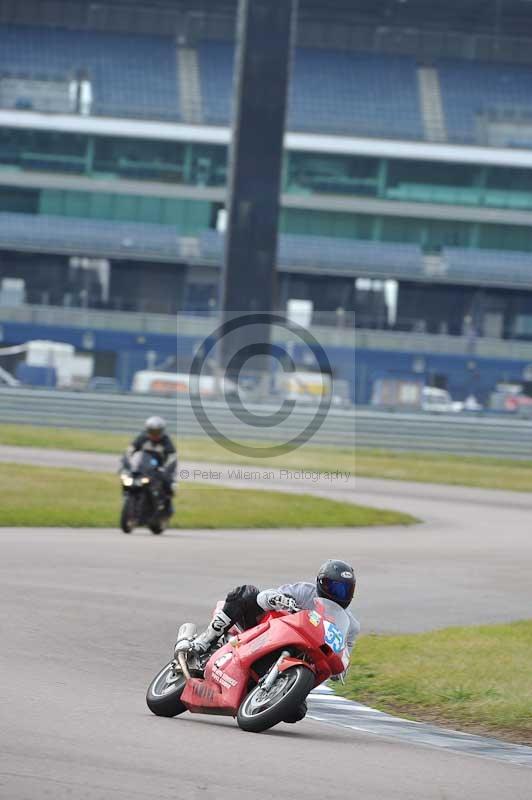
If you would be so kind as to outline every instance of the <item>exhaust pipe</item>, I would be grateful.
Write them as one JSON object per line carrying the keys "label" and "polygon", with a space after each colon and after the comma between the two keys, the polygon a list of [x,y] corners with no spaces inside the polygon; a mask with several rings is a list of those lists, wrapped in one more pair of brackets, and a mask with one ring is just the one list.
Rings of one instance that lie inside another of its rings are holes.
{"label": "exhaust pipe", "polygon": [[191,677],[188,666],[185,653],[179,651],[178,656],[178,662],[182,672],[188,682]]}
{"label": "exhaust pipe", "polygon": [[[181,625],[178,631],[177,640],[177,645],[181,642],[190,642],[196,635],[197,631],[197,627],[194,623],[188,622]],[[179,651],[177,657],[178,663],[185,678],[189,680],[191,676],[188,667],[185,651]]]}

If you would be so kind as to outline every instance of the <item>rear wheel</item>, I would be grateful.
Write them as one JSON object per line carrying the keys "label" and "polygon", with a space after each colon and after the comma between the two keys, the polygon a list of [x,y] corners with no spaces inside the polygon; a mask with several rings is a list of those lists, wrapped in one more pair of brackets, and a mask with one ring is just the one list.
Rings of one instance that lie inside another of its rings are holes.
{"label": "rear wheel", "polygon": [[238,711],[237,721],[240,728],[250,732],[262,732],[285,720],[294,717],[314,685],[314,675],[311,670],[301,664],[288,669],[280,674],[269,691],[263,690],[260,685],[256,686],[244,699]]}
{"label": "rear wheel", "polygon": [[174,668],[174,662],[169,662],[158,674],[153,680],[148,688],[146,696],[146,701],[149,708],[156,716],[173,717],[182,713],[187,710],[186,706],[181,702],[181,697],[186,685],[186,679],[181,672],[176,672]]}
{"label": "rear wheel", "polygon": [[121,530],[125,533],[131,533],[133,530],[137,522],[136,517],[136,506],[135,497],[128,493],[124,498],[120,520],[120,524]]}

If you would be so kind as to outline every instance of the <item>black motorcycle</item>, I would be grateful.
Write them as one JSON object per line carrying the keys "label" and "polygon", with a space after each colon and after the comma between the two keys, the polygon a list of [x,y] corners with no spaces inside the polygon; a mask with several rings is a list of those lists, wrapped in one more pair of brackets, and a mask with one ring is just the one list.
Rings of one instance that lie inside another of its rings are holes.
{"label": "black motorcycle", "polygon": [[120,474],[123,490],[123,502],[120,520],[120,527],[124,533],[131,533],[135,527],[145,525],[155,534],[161,534],[167,525],[171,515],[170,502],[165,491],[164,482],[158,459],[144,451],[135,452],[130,458],[124,458]]}

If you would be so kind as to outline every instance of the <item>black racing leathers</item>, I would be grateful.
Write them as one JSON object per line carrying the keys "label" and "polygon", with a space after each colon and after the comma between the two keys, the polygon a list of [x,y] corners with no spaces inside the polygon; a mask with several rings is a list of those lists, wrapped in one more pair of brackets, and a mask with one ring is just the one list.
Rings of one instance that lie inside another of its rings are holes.
{"label": "black racing leathers", "polygon": [[134,439],[128,448],[124,459],[125,463],[133,453],[142,450],[146,451],[158,460],[162,473],[165,489],[170,497],[174,492],[177,476],[177,456],[176,449],[171,439],[167,434],[163,434],[159,441],[155,442],[151,440],[146,432],[142,432]]}
{"label": "black racing leathers", "polygon": [[259,607],[256,600],[259,593],[259,589],[252,585],[248,584],[236,587],[228,593],[222,610],[231,621],[231,625],[236,624],[243,630],[253,627],[257,625],[265,610]]}

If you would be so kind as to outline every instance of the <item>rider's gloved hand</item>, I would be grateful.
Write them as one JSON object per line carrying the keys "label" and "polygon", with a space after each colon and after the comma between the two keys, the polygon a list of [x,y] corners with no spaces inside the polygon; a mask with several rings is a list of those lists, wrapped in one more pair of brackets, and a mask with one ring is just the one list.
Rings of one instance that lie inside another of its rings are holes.
{"label": "rider's gloved hand", "polygon": [[174,657],[177,659],[179,653],[202,655],[206,653],[211,645],[211,643],[203,641],[201,637],[198,637],[194,639],[182,639],[176,643],[174,651]]}
{"label": "rider's gloved hand", "polygon": [[295,613],[300,610],[296,603],[295,599],[289,595],[280,593],[270,597],[268,600],[268,604],[271,609],[278,611],[286,611],[290,613]]}
{"label": "rider's gloved hand", "polygon": [[198,638],[190,642],[190,652],[195,653],[199,655],[203,655],[208,651],[212,643],[203,641],[200,636]]}

